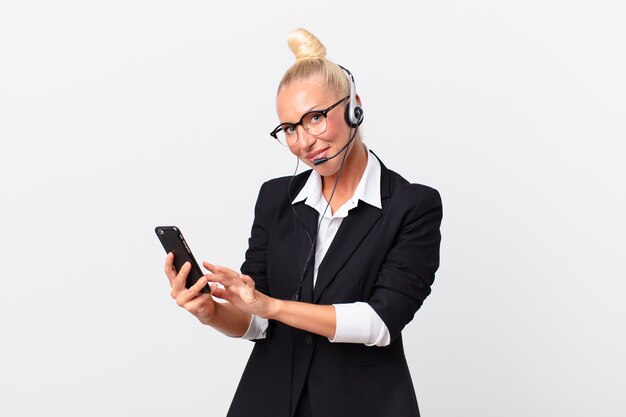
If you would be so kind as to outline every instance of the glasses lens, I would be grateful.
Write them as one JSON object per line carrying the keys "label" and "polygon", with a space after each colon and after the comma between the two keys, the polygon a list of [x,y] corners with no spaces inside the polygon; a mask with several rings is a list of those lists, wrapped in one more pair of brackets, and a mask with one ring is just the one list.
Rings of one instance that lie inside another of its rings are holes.
{"label": "glasses lens", "polygon": [[275,132],[276,138],[281,144],[285,146],[289,146],[293,142],[297,141],[297,136],[296,129],[292,125],[286,124],[280,126]]}
{"label": "glasses lens", "polygon": [[302,121],[302,125],[307,132],[312,135],[319,135],[325,132],[327,124],[326,122],[326,118],[323,113],[319,112],[312,112],[307,114],[306,114]]}

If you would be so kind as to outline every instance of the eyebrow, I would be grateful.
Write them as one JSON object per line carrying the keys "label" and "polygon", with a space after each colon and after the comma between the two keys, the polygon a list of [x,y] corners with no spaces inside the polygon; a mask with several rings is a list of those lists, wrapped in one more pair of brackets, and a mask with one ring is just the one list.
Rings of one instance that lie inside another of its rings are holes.
{"label": "eyebrow", "polygon": [[[300,118],[304,115],[310,112],[320,110],[320,109],[316,108],[323,105],[321,104],[317,104],[310,108],[308,110],[301,114]],[[299,122],[299,119],[298,122],[285,122],[281,121],[280,124],[280,125],[285,124],[295,124]],[[280,119],[279,120],[280,122]]]}

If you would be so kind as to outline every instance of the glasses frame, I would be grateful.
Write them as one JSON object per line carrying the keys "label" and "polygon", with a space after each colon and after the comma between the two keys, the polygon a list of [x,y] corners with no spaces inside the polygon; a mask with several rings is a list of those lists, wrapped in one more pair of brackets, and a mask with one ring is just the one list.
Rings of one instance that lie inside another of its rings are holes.
{"label": "glasses frame", "polygon": [[[287,139],[284,140],[288,143],[284,144],[278,139],[278,134],[281,130],[284,131],[287,127],[296,129],[296,141],[292,144],[296,144],[299,139],[299,136],[297,132],[297,126],[302,126],[306,131],[310,133],[303,125],[303,120],[308,116],[314,113],[318,113],[322,115],[326,119],[329,112],[350,97],[350,94],[337,102],[333,104],[327,108],[323,110],[314,110],[304,113],[300,119],[297,123],[282,123],[275,128],[270,134],[273,138],[277,140],[281,145],[285,146],[289,146]],[[325,132],[327,127],[327,121],[326,126],[323,131],[315,135],[310,134],[314,136],[319,136]]]}

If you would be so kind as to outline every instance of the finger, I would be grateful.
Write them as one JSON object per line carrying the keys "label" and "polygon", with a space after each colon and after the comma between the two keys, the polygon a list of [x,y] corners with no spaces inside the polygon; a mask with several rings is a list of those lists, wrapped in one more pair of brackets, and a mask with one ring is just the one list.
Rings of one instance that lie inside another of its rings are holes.
{"label": "finger", "polygon": [[195,284],[190,287],[188,291],[195,293],[198,295],[200,294],[201,290],[205,287],[208,282],[208,280],[206,276],[202,276],[197,280]]}
{"label": "finger", "polygon": [[184,308],[190,312],[195,315],[200,314],[205,310],[209,303],[214,302],[212,298],[209,294],[202,294],[197,297],[193,299],[186,303],[185,302]]}
{"label": "finger", "polygon": [[222,283],[222,281],[224,278],[220,272],[220,267],[216,265],[210,263],[206,261],[203,261],[203,267],[208,270],[212,274],[205,274],[205,276],[207,276],[211,282],[218,282]]}
{"label": "finger", "polygon": [[226,275],[229,276],[236,276],[239,274],[238,273],[229,268],[222,266],[212,264],[204,260],[203,265],[203,266],[211,272],[213,273]]}
{"label": "finger", "polygon": [[164,266],[164,270],[170,282],[170,285],[173,285],[173,282],[176,277],[177,273],[175,270],[173,263],[174,259],[174,254],[171,252],[169,252],[166,257]]}
{"label": "finger", "polygon": [[218,273],[218,271],[220,267],[216,265],[210,263],[206,261],[203,261],[203,265],[205,268],[206,269],[213,273]]}
{"label": "finger", "polygon": [[191,264],[187,261],[181,268],[181,269],[174,279],[172,285],[172,289],[171,294],[173,298],[177,298],[179,294],[185,290],[185,285],[187,277],[191,269]]}
{"label": "finger", "polygon": [[230,285],[230,279],[226,276],[222,274],[214,273],[212,274],[206,274],[205,277],[210,281],[215,283],[219,283],[225,286],[226,286],[225,281]]}
{"label": "finger", "polygon": [[240,277],[242,281],[243,281],[245,285],[253,288],[255,287],[255,283],[253,279],[250,276],[241,274],[240,273]]}
{"label": "finger", "polygon": [[203,263],[204,267],[213,273],[210,279],[211,281],[220,282],[223,286],[228,287],[234,285],[243,285],[242,276],[241,274],[233,270],[226,267],[215,265],[205,261]]}
{"label": "finger", "polygon": [[186,305],[187,303],[201,295],[200,290],[206,285],[207,281],[205,277],[201,277],[195,284],[186,291],[182,291],[177,295],[176,300],[179,306],[187,308]]}
{"label": "finger", "polygon": [[215,292],[215,291],[219,289],[219,284],[214,282],[212,283],[210,283],[210,288],[212,296]]}
{"label": "finger", "polygon": [[224,286],[231,286],[235,283],[231,275],[223,273],[217,271],[220,271],[219,267],[211,265],[211,269],[207,268],[213,273],[204,275],[210,280],[208,281],[220,283]]}
{"label": "finger", "polygon": [[213,288],[212,289],[212,295],[217,298],[231,302],[232,298],[231,294],[227,291],[221,288],[217,287]]}
{"label": "finger", "polygon": [[203,314],[210,308],[214,307],[210,305],[215,302],[208,294],[203,294],[200,296],[195,298],[187,303],[183,307],[192,314],[200,319]]}

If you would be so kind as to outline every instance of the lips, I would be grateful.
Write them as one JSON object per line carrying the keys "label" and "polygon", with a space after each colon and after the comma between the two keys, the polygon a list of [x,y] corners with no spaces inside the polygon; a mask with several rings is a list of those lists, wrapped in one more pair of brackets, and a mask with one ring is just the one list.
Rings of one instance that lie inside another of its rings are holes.
{"label": "lips", "polygon": [[306,157],[312,164],[316,158],[317,159],[325,157],[329,149],[329,147],[322,149],[307,155]]}

